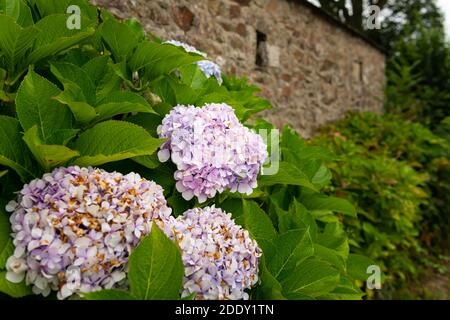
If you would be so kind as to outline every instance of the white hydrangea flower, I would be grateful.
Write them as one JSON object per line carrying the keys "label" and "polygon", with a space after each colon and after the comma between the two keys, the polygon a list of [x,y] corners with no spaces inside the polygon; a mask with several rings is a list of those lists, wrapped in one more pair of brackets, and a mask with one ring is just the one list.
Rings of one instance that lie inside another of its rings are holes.
{"label": "white hydrangea flower", "polygon": [[[223,81],[221,73],[221,69],[219,65],[207,59],[196,62],[196,64],[205,75],[208,78],[214,76],[220,85],[224,82]],[[194,47],[188,44],[175,40],[169,40],[164,42],[164,44],[168,44],[183,48],[186,52],[193,53],[200,55],[207,58],[207,54],[203,52],[198,50]]]}

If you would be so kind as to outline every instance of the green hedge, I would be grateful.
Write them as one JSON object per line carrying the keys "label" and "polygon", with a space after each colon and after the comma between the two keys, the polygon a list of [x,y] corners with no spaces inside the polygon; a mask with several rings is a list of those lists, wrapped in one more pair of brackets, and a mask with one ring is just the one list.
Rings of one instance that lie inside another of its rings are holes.
{"label": "green hedge", "polygon": [[344,223],[349,231],[352,248],[357,252],[362,252],[374,259],[383,261],[385,272],[393,279],[405,279],[409,276],[416,274],[419,263],[418,253],[445,245],[448,241],[449,215],[448,201],[449,197],[449,140],[434,134],[423,125],[405,120],[397,116],[387,115],[382,116],[371,113],[349,113],[344,120],[324,128],[321,135],[313,139],[312,143],[318,143],[331,149],[340,161],[330,164],[333,174],[333,185],[328,191],[350,199],[358,205],[359,219],[345,219]]}

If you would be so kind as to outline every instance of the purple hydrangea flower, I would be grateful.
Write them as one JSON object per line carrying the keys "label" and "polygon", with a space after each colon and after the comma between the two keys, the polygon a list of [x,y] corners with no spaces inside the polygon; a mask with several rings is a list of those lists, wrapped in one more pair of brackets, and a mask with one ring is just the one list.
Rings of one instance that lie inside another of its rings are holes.
{"label": "purple hydrangea flower", "polygon": [[164,222],[164,227],[166,234],[178,243],[182,251],[182,259],[185,269],[183,284],[182,297],[188,296],[195,293],[198,300],[215,300],[219,299],[236,300],[242,299],[247,300],[249,297],[245,290],[250,288],[258,282],[258,269],[259,259],[262,253],[256,242],[250,238],[248,232],[232,220],[230,214],[212,206],[203,208],[195,208],[187,211],[176,219],[172,217],[168,222]]}
{"label": "purple hydrangea flower", "polygon": [[262,138],[240,123],[231,107],[225,104],[208,104],[201,108],[190,106],[177,105],[165,118],[157,130],[160,138],[168,138],[166,142],[161,145],[161,149],[158,154],[160,161],[165,162],[170,158],[178,166],[174,176],[177,181],[176,188],[186,200],[190,200],[195,195],[200,203],[228,189],[232,192],[251,194],[257,183],[256,179],[262,165],[267,157],[267,148]]}
{"label": "purple hydrangea flower", "polygon": [[13,255],[7,261],[7,279],[12,282],[20,282],[25,278],[26,284],[33,284],[33,293],[47,296],[51,290],[58,291],[57,296],[62,299],[78,294],[110,288],[126,288],[127,261],[131,251],[139,242],[142,237],[150,232],[152,221],[167,221],[171,213],[171,209],[167,207],[162,188],[154,182],[145,180],[135,173],[124,175],[115,172],[109,173],[99,169],[74,167],[59,168],[27,184],[19,193],[18,202],[12,201],[7,206],[8,211],[13,212],[10,219],[12,227],[15,250]]}
{"label": "purple hydrangea flower", "polygon": [[[222,84],[223,80],[222,81],[221,69],[219,65],[209,60],[203,60],[196,62],[197,65],[207,78],[214,76],[220,85]],[[166,44],[170,44],[179,47],[183,48],[186,52],[190,53],[194,53],[202,56],[207,58],[207,54],[198,50],[194,47],[185,43],[179,41],[173,40],[163,42]]]}

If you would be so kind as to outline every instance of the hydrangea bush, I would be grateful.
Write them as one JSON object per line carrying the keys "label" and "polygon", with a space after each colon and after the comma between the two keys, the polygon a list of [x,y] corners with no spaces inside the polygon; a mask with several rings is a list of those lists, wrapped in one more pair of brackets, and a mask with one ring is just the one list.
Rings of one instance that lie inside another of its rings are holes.
{"label": "hydrangea bush", "polygon": [[[356,216],[355,208],[345,199],[325,195],[320,191],[330,183],[331,175],[324,163],[333,157],[323,149],[306,145],[299,135],[287,127],[281,131],[278,157],[276,143],[259,135],[259,130],[276,130],[271,124],[258,117],[257,113],[271,107],[270,103],[256,95],[258,89],[246,80],[227,76],[202,53],[187,45],[174,41],[165,41],[147,34],[135,20],[119,21],[107,12],[92,6],[84,0],[8,0],[0,2],[0,293],[15,298],[36,294],[65,299],[359,299],[364,295],[358,286],[367,278],[366,267],[374,262],[362,256],[349,253],[348,239],[341,223],[343,215]],[[78,18],[66,13],[70,4],[80,7],[80,28],[68,28],[68,19]],[[263,166],[271,166],[269,159],[277,160],[275,174],[263,175]]]}

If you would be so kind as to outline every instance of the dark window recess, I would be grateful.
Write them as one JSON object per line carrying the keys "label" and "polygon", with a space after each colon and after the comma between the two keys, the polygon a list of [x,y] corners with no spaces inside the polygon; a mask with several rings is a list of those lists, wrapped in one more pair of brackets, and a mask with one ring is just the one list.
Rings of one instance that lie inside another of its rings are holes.
{"label": "dark window recess", "polygon": [[264,67],[268,65],[268,61],[267,48],[266,44],[267,42],[267,35],[257,30],[256,33],[256,41],[257,45],[256,50],[256,56],[255,63],[257,67]]}
{"label": "dark window recess", "polygon": [[361,61],[359,61],[359,77],[361,82],[364,82],[364,75],[363,62]]}
{"label": "dark window recess", "polygon": [[364,77],[363,62],[358,60],[359,61],[354,61],[353,66],[353,80],[356,82],[362,82],[364,81]]}

